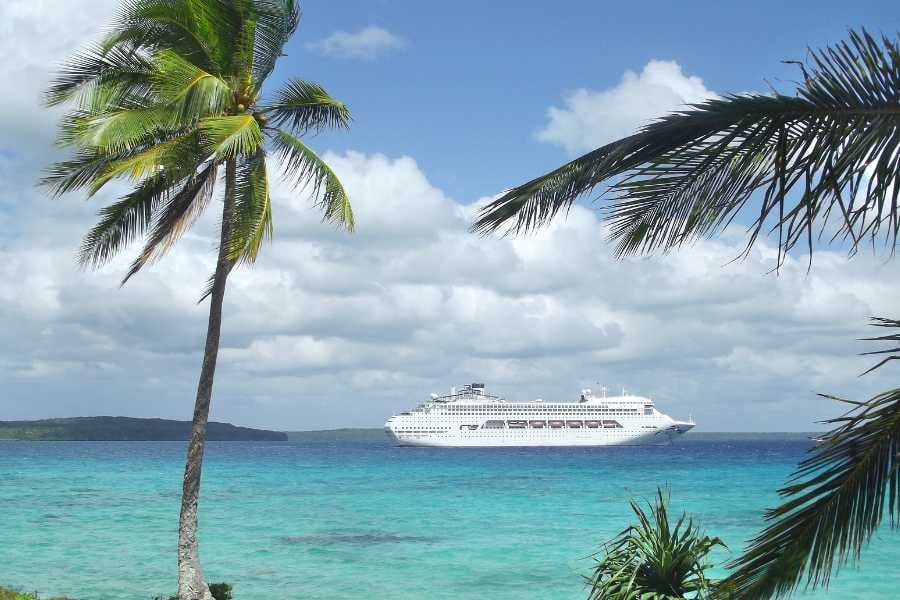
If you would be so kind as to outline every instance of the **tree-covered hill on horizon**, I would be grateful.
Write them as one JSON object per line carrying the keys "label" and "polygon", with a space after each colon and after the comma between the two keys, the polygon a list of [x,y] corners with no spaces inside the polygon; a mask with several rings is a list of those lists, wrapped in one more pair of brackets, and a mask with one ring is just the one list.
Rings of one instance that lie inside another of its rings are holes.
{"label": "tree-covered hill on horizon", "polygon": [[[84,441],[186,441],[190,435],[191,422],[153,418],[96,416],[46,419],[29,421],[0,421],[0,440]],[[213,441],[287,441],[287,435],[282,432],[235,426],[229,423],[209,422],[207,438]]]}

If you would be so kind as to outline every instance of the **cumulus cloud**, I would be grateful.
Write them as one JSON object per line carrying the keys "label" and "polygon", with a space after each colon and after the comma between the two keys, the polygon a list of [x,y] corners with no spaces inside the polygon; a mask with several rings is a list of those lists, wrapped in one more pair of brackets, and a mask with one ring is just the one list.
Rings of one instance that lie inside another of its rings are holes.
{"label": "cumulus cloud", "polygon": [[327,56],[354,59],[373,59],[388,52],[404,48],[406,43],[403,39],[386,29],[375,25],[369,25],[356,32],[336,31],[324,39],[308,44],[309,47]]}
{"label": "cumulus cloud", "polygon": [[715,93],[707,89],[700,77],[684,75],[681,65],[674,61],[652,60],[646,64],[641,72],[625,71],[620,83],[612,88],[597,91],[584,88],[577,89],[565,98],[563,107],[550,107],[547,111],[548,123],[536,134],[539,140],[560,145],[572,154],[584,152],[633,133],[641,126],[660,116],[689,104],[716,97]]}
{"label": "cumulus cloud", "polygon": [[[681,417],[690,412],[709,429],[756,429],[773,427],[803,429],[835,409],[812,392],[833,391],[857,397],[878,387],[880,375],[856,381],[867,362],[855,356],[867,314],[885,314],[900,290],[882,263],[860,256],[850,265],[842,254],[818,251],[810,275],[803,260],[789,260],[778,277],[768,273],[775,261],[774,249],[763,243],[746,260],[725,266],[742,248],[743,232],[735,231],[671,255],[644,260],[612,261],[597,214],[577,205],[565,220],[526,238],[480,239],[465,229],[477,205],[462,205],[434,186],[412,158],[350,152],[328,155],[355,202],[359,231],[351,236],[321,223],[305,198],[284,187],[275,186],[276,238],[253,268],[238,268],[229,281],[214,416],[253,425],[291,428],[378,425],[383,417],[451,384],[482,379],[509,397],[569,398],[584,386],[621,383],[656,397],[665,409]],[[194,303],[212,266],[216,215],[211,212],[164,260],[118,289],[127,257],[94,274],[75,271],[71,254],[92,216],[84,204],[35,203],[17,215],[33,235],[4,242],[0,286],[0,373],[6,385],[0,407],[8,418],[104,412],[187,417],[200,358],[206,306]],[[57,210],[77,211],[66,219],[57,219]]]}
{"label": "cumulus cloud", "polygon": [[97,36],[108,23],[120,4],[117,0],[99,0],[74,4],[61,0],[6,0],[0,4],[0,55],[3,59],[0,71],[5,81],[10,83],[4,91],[4,101],[0,105],[0,144],[14,147],[19,151],[36,151],[53,138],[54,113],[42,108],[42,95],[51,74],[73,50],[81,47]]}
{"label": "cumulus cloud", "polygon": [[[743,249],[744,233],[738,229],[671,255],[641,260],[613,261],[598,215],[580,205],[551,226],[525,238],[482,239],[467,233],[473,214],[487,199],[454,198],[434,184],[413,157],[353,152],[325,153],[352,196],[359,230],[351,236],[322,223],[309,198],[278,182],[273,183],[275,237],[255,266],[236,269],[229,281],[212,418],[250,425],[289,429],[380,425],[385,417],[451,385],[483,380],[508,397],[574,398],[581,387],[622,384],[656,398],[663,409],[681,418],[692,412],[702,428],[724,430],[804,429],[839,409],[814,395],[817,390],[861,398],[886,385],[887,373],[855,378],[870,362],[858,356],[868,314],[890,315],[900,288],[892,266],[860,254],[851,264],[843,254],[817,250],[811,274],[803,261],[788,260],[778,277],[771,274],[775,250],[763,242],[742,262],[727,264]],[[112,198],[116,189],[85,202],[75,196],[51,202],[32,186],[51,153],[47,117],[30,98],[21,100],[27,118],[46,124],[25,129],[0,110],[0,136],[22,138],[0,152],[0,419],[96,414],[190,418],[205,331],[207,304],[195,304],[215,260],[216,204],[162,261],[118,287],[130,257],[123,256],[97,273],[77,271],[73,256],[98,207]],[[0,6],[0,26],[29,35],[44,30],[54,39],[34,45],[34,59],[11,42],[0,41],[34,72],[29,95],[45,86],[48,70],[109,14],[109,6],[13,2]],[[0,76],[15,81],[21,65],[3,61]],[[39,161],[20,152],[25,144],[44,154]],[[681,76],[697,94],[703,84]],[[634,80],[653,79],[646,70]]]}

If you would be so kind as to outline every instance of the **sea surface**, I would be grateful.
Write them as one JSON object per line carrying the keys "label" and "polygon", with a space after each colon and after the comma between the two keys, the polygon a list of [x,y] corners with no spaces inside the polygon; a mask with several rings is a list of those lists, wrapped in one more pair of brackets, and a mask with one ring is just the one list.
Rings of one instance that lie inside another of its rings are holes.
{"label": "sea surface", "polygon": [[[776,490],[811,445],[801,437],[713,435],[693,432],[669,447],[577,449],[429,449],[392,447],[378,431],[332,437],[324,434],[303,442],[210,442],[206,455],[201,506],[201,554],[208,580],[233,582],[237,600],[310,599],[567,599],[587,597],[582,577],[590,571],[594,551],[631,521],[628,499],[653,496],[657,484],[671,484],[673,512],[690,511],[711,535],[721,536],[731,549],[714,554],[717,563],[736,556],[748,538],[760,528],[762,511],[777,502]],[[85,600],[144,600],[174,591],[176,537],[184,443],[165,442],[0,442],[0,584]],[[844,568],[827,590],[799,595],[805,598],[900,598],[900,533],[884,527],[863,554],[860,566]]]}

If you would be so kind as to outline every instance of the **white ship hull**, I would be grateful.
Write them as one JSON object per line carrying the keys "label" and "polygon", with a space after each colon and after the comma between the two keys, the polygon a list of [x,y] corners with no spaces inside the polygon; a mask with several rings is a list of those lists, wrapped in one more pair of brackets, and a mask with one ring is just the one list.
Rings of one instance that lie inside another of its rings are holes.
{"label": "white ship hull", "polygon": [[511,402],[485,394],[481,384],[473,384],[443,397],[434,396],[414,409],[392,417],[385,423],[385,431],[395,444],[403,446],[456,447],[588,447],[613,446],[665,445],[692,428],[694,423],[677,421],[657,410],[650,399],[632,395],[594,397],[590,390],[584,390],[579,402]]}
{"label": "white ship hull", "polygon": [[386,432],[397,446],[448,447],[589,447],[612,446],[653,446],[668,445],[683,432],[658,431],[632,436],[609,436],[586,434],[580,435],[564,430],[558,433],[554,430],[552,435],[525,436],[517,432],[511,435],[497,436],[479,436],[476,431],[471,435],[453,435],[423,434],[401,438],[386,428]]}

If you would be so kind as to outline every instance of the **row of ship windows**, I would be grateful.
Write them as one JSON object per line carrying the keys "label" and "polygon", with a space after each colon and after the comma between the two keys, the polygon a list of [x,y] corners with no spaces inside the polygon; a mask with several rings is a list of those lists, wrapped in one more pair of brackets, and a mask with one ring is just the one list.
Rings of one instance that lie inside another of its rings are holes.
{"label": "row of ship windows", "polygon": [[[615,420],[530,420],[510,420],[506,421],[496,420],[489,420],[480,426],[475,424],[458,426],[461,431],[472,431],[480,429],[527,429],[541,429],[545,428],[556,429],[568,428],[573,429],[587,428],[622,429],[623,425]],[[400,427],[396,431],[419,433],[436,433],[449,431],[449,428],[433,429],[423,429]]]}
{"label": "row of ship windows", "polygon": [[[513,437],[510,432],[484,432],[478,435],[477,438],[493,437],[511,439],[519,439],[526,438],[531,436],[538,437],[548,436],[553,437],[560,434],[551,433],[559,430],[549,430],[545,432],[527,430],[527,434],[519,434]],[[640,430],[620,429],[602,429],[588,430],[585,432],[590,435],[594,435],[601,434],[605,436],[612,435],[633,435]],[[421,435],[451,435],[447,431],[401,431],[394,434],[400,438],[409,437],[413,437]]]}
{"label": "row of ship windows", "polygon": [[[581,407],[561,407],[557,408],[552,406],[526,407],[511,406],[506,406],[502,407],[463,407],[441,408],[435,408],[432,410],[439,411],[458,412],[475,410],[481,412],[541,411],[546,411],[551,410],[555,412],[624,412],[637,413],[641,410],[637,408],[613,408]],[[644,407],[645,411],[653,407]]]}
{"label": "row of ship windows", "polygon": [[450,410],[454,410],[474,405],[485,408],[499,409],[538,408],[563,409],[576,408],[606,409],[610,407],[617,408],[647,407],[654,406],[651,404],[642,404],[637,403],[619,404],[591,404],[581,403],[551,404],[542,403],[528,404],[504,403],[496,404],[474,403],[457,403],[453,405],[427,404],[431,406],[440,407]]}
{"label": "row of ship windows", "polygon": [[[599,416],[613,415],[628,416],[638,415],[641,413],[630,411],[603,411],[596,415],[586,411],[534,411],[535,416],[570,415]],[[442,415],[439,412],[436,416],[441,416],[454,417],[472,415],[503,416],[503,414],[530,414],[532,411],[505,411],[499,413],[480,411],[462,411]],[[653,416],[653,411],[645,411],[644,416]]]}

